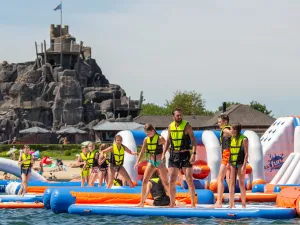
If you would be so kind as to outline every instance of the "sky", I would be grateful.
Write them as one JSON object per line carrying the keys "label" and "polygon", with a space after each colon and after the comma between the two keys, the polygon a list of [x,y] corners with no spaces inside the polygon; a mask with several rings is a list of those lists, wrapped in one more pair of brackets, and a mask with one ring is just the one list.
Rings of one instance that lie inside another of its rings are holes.
{"label": "sky", "polygon": [[[175,90],[201,92],[208,109],[214,111],[225,101],[233,101],[247,104],[253,100],[260,102],[273,111],[275,117],[294,115],[300,115],[300,75],[300,1],[296,0],[225,0],[153,0],[149,1],[129,0],[63,0],[63,24],[68,24],[70,33],[77,38],[77,42],[83,41],[85,46],[92,46],[92,57],[96,59],[104,74],[111,83],[120,85],[132,99],[139,99],[140,92],[143,91],[145,102],[162,105],[173,97]],[[0,61],[17,62],[31,61],[35,59],[35,40],[39,43],[45,40],[49,43],[49,32],[50,24],[60,24],[60,12],[52,10],[61,2],[56,0],[0,0]]]}

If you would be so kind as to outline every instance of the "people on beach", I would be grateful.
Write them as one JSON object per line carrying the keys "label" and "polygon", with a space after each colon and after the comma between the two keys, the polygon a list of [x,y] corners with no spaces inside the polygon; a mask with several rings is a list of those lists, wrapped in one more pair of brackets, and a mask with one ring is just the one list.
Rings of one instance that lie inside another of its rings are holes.
{"label": "people on beach", "polygon": [[149,180],[154,172],[158,169],[161,175],[161,180],[166,189],[169,189],[167,174],[167,173],[164,161],[161,160],[162,155],[163,151],[163,146],[165,143],[165,139],[160,135],[159,135],[151,124],[147,124],[143,127],[147,137],[144,139],[142,147],[136,163],[134,167],[136,170],[138,165],[138,164],[143,155],[145,151],[150,155],[146,168],[144,172],[142,186],[141,196],[141,200],[138,206],[143,208],[145,200],[147,197],[146,193]]}
{"label": "people on beach", "polygon": [[[177,108],[172,112],[174,121],[169,125],[168,130],[168,136],[167,141],[164,147],[164,151],[163,153],[162,160],[164,160],[165,155],[166,151],[170,148],[169,168],[170,182],[170,197],[171,201],[170,203],[170,207],[175,207],[176,183],[178,175],[181,169],[183,169],[188,186],[191,203],[192,208],[196,207],[195,202],[195,187],[193,182],[192,173],[192,164],[194,163],[195,159],[197,143],[193,131],[192,126],[186,121],[182,119],[182,114],[181,109]],[[192,144],[192,153],[190,152],[191,148],[191,142]]]}
{"label": "people on beach", "polygon": [[34,163],[33,158],[31,154],[29,154],[29,151],[30,149],[28,145],[25,145],[23,151],[21,149],[20,154],[20,156],[18,162],[19,167],[20,165],[21,171],[21,177],[22,181],[20,189],[18,193],[18,195],[24,196],[24,195],[27,191],[28,183],[31,173],[31,169]]}
{"label": "people on beach", "polygon": [[5,172],[3,175],[3,179],[6,180],[10,180],[11,179],[9,174]]}
{"label": "people on beach", "polygon": [[101,187],[103,182],[106,181],[106,185],[108,182],[108,171],[109,159],[107,158],[107,154],[105,153],[101,155],[101,151],[102,151],[109,147],[108,144],[101,144],[100,149],[99,166],[99,170],[98,183],[98,187]]}
{"label": "people on beach", "polygon": [[236,181],[236,177],[238,176],[240,190],[241,196],[242,207],[246,209],[246,196],[245,181],[246,167],[248,159],[248,141],[247,137],[240,133],[242,129],[241,124],[237,123],[233,124],[231,128],[231,132],[232,136],[230,146],[230,158],[229,162],[230,166],[230,186],[229,191],[230,195],[229,200],[229,207],[231,208],[235,208],[234,198]]}
{"label": "people on beach", "polygon": [[228,115],[222,114],[218,117],[218,124],[221,130],[220,137],[220,141],[222,158],[218,176],[217,179],[217,200],[214,206],[212,207],[217,208],[221,208],[222,206],[222,198],[224,190],[224,184],[225,174],[226,176],[227,184],[229,189],[230,178],[229,163],[230,155],[230,151],[231,131],[231,126],[229,126],[229,119]]}
{"label": "people on beach", "polygon": [[87,184],[90,186],[94,186],[94,184],[97,178],[98,178],[98,174],[100,170],[99,169],[99,151],[95,150],[95,145],[93,142],[89,142],[88,147],[89,150],[88,155],[88,166],[90,169],[89,183]]}
{"label": "people on beach", "polygon": [[113,146],[111,146],[101,151],[101,158],[104,157],[104,154],[109,152],[111,153],[110,162],[108,169],[108,182],[107,187],[110,188],[113,186],[113,181],[118,178],[118,174],[120,173],[126,180],[130,187],[133,188],[134,186],[132,181],[130,177],[124,167],[123,168],[124,158],[125,152],[126,152],[132,155],[137,155],[137,152],[133,152],[127,148],[127,147],[122,144],[122,138],[120,135],[116,135],[114,139],[114,141]]}

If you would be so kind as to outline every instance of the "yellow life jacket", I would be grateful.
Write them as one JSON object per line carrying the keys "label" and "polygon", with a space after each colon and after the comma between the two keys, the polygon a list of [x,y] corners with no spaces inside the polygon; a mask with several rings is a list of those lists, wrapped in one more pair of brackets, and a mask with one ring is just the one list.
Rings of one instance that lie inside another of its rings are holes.
{"label": "yellow life jacket", "polygon": [[[83,162],[89,161],[88,160],[88,155],[89,154],[85,155],[82,153],[80,153],[80,154],[82,161]],[[87,165],[85,169],[88,169],[89,167],[89,165]],[[83,168],[83,165],[82,165],[79,167]]]}
{"label": "yellow life jacket", "polygon": [[114,179],[113,181],[113,185],[116,186],[122,186],[117,179]]}
{"label": "yellow life jacket", "polygon": [[118,147],[114,142],[113,147],[113,154],[111,154],[111,158],[110,163],[114,165],[119,166],[123,165],[124,159],[125,149],[123,145],[122,144],[120,149],[118,149]]}
{"label": "yellow life jacket", "polygon": [[245,155],[243,148],[243,140],[247,137],[241,134],[237,139],[237,137],[233,137],[231,138],[230,149],[230,163],[235,166],[243,164]]}
{"label": "yellow life jacket", "polygon": [[95,161],[95,156],[97,152],[97,150],[92,151],[94,152],[88,152],[87,157],[88,165],[89,167],[93,167],[98,166],[98,163],[96,159]]}
{"label": "yellow life jacket", "polygon": [[160,135],[156,134],[154,136],[150,138],[151,137],[147,137],[147,152],[150,154],[156,155],[157,154],[162,154],[163,150],[162,145],[158,145],[159,141],[159,139]]}
{"label": "yellow life jacket", "polygon": [[227,125],[225,126],[223,126],[220,133],[220,142],[222,145],[223,137],[224,129],[228,129],[227,128],[231,130],[231,126]]}
{"label": "yellow life jacket", "polygon": [[189,150],[190,148],[190,139],[189,135],[184,134],[185,128],[188,123],[188,122],[184,120],[183,119],[181,123],[177,128],[175,121],[171,123],[169,128],[170,132],[169,137],[170,135],[171,143],[171,149],[175,151],[185,150]]}
{"label": "yellow life jacket", "polygon": [[[23,168],[30,168],[31,166],[31,156],[32,158],[31,154],[27,154],[27,157],[24,152],[22,155],[22,162],[23,160],[24,162],[23,161],[22,167]],[[25,161],[24,160],[27,160]]]}

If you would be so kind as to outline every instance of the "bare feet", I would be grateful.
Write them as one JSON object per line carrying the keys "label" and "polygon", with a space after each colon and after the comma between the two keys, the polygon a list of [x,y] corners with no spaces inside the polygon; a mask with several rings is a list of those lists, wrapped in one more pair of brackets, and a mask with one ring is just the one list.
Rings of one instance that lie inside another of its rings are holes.
{"label": "bare feet", "polygon": [[172,204],[171,202],[170,207],[171,208],[175,208],[175,204]]}
{"label": "bare feet", "polygon": [[142,203],[138,203],[140,204],[136,205],[136,207],[144,207],[144,204]]}
{"label": "bare feet", "polygon": [[222,208],[222,204],[216,203],[209,208]]}
{"label": "bare feet", "polygon": [[246,208],[246,205],[242,205],[242,208]]}
{"label": "bare feet", "polygon": [[196,208],[196,205],[195,204],[191,204],[190,207],[192,208]]}

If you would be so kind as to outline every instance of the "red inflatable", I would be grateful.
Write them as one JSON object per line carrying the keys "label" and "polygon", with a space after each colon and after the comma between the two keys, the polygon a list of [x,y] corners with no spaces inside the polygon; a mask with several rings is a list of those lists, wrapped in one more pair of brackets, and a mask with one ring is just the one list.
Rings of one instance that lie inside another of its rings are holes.
{"label": "red inflatable", "polygon": [[138,175],[143,175],[147,165],[148,161],[146,160],[143,161],[138,164]]}
{"label": "red inflatable", "polygon": [[210,169],[205,161],[202,160],[198,160],[194,162],[193,167],[193,177],[196,179],[205,179],[209,174],[210,173]]}
{"label": "red inflatable", "polygon": [[44,164],[48,165],[52,164],[52,163],[51,159],[47,156],[46,156],[42,158],[41,162]]}

